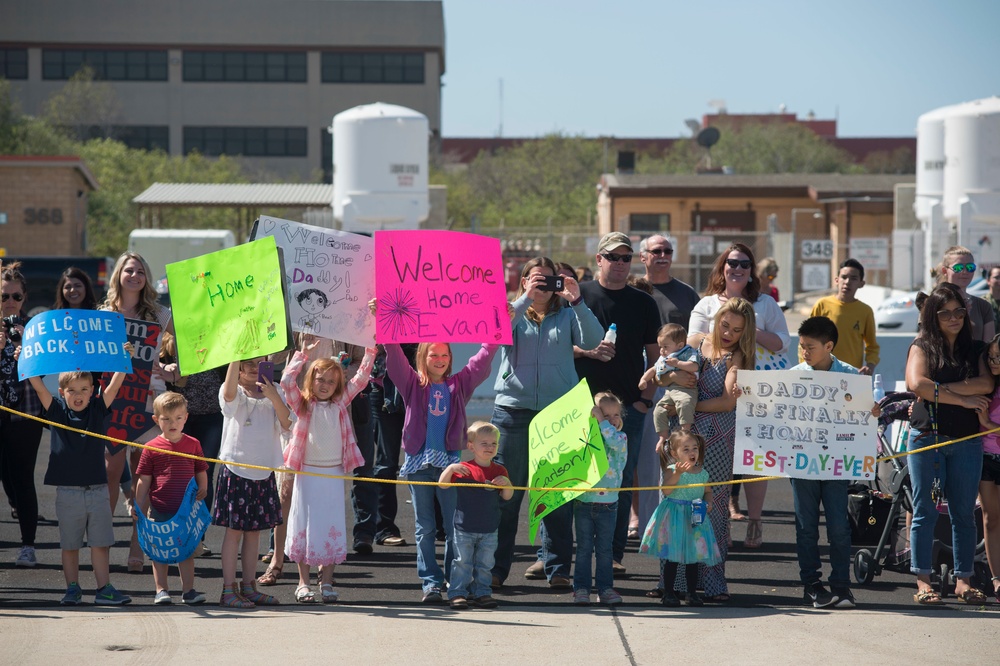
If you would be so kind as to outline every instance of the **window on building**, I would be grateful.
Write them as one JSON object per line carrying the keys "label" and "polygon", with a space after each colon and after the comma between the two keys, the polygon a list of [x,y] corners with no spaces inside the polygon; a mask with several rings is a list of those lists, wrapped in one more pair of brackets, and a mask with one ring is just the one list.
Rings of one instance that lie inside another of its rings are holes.
{"label": "window on building", "polygon": [[424,84],[424,53],[371,53],[349,52],[323,52],[321,56],[321,80],[325,83],[403,83]]}
{"label": "window on building", "polygon": [[307,153],[307,128],[303,127],[184,127],[183,132],[183,149],[185,154],[195,151],[207,156],[230,155],[242,155],[248,157],[305,157]]}
{"label": "window on building", "polygon": [[321,167],[323,171],[324,182],[329,184],[333,182],[333,165],[332,161],[333,157],[332,138],[332,134],[328,128],[325,127],[320,130],[321,138],[321,148],[320,152],[321,158]]}
{"label": "window on building", "polygon": [[83,139],[110,138],[122,142],[131,148],[145,150],[162,150],[169,153],[169,126],[137,126],[127,125],[110,127],[92,126],[86,129]]}
{"label": "window on building", "polygon": [[96,79],[114,81],[167,81],[167,50],[87,50],[43,49],[42,55],[43,79],[50,80],[67,80],[85,65],[92,69]]}
{"label": "window on building", "polygon": [[632,233],[644,233],[667,232],[670,230],[670,214],[631,214],[629,217],[629,228]]}
{"label": "window on building", "polygon": [[183,80],[191,82],[307,82],[306,52],[195,51],[185,51],[183,55]]}
{"label": "window on building", "polygon": [[0,49],[0,77],[10,80],[24,80],[28,78],[27,65],[27,49]]}

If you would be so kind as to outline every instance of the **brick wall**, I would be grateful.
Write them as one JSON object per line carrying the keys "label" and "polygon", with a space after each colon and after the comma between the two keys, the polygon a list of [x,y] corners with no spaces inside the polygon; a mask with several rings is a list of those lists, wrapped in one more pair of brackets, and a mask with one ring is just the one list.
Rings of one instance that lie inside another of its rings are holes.
{"label": "brick wall", "polygon": [[35,256],[40,255],[81,256],[86,254],[83,241],[89,185],[76,168],[66,165],[27,165],[23,166],[0,166],[0,211],[7,214],[6,224],[0,225],[0,245],[8,256]]}

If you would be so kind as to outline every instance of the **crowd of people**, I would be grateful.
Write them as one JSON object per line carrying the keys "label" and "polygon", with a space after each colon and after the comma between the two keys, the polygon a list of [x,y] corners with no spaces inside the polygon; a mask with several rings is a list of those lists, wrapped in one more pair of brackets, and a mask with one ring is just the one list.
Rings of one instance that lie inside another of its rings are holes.
{"label": "crowd of people", "polygon": [[[87,273],[69,267],[58,282],[55,307],[106,310],[161,326],[148,401],[155,425],[135,440],[147,448],[130,448],[53,427],[46,484],[57,486],[56,510],[67,589],[62,604],[80,604],[79,549],[90,547],[99,604],[116,605],[131,601],[108,580],[112,514],[122,493],[130,515],[161,522],[174,516],[190,482],[212,511],[212,523],[223,528],[221,606],[241,609],[278,602],[260,589],[278,583],[289,560],[298,568],[297,603],[337,602],[333,573],[349,552],[408,545],[397,524],[396,486],[352,481],[353,530],[348,541],[344,476],[409,480],[421,602],[495,608],[493,594],[511,575],[529,464],[529,425],[535,416],[585,378],[594,396],[593,416],[605,445],[607,472],[591,491],[543,516],[536,560],[522,574],[572,591],[577,605],[622,603],[613,580],[626,571],[626,545],[636,539],[640,553],[661,560],[661,581],[647,594],[667,606],[730,602],[726,565],[733,522],[746,521],[744,548],[761,547],[767,482],[748,479],[741,485],[748,511],[743,516],[732,482],[739,370],[797,370],[873,374],[880,359],[872,309],[857,299],[865,268],[853,258],[840,264],[832,295],[819,300],[799,330],[799,365],[773,281],[779,269],[773,258],[757,261],[751,247],[734,242],[714,260],[703,296],[670,273],[675,249],[667,237],[653,234],[638,244],[643,276],[633,275],[634,250],[630,237],[614,231],[599,239],[593,275],[542,256],[525,263],[510,308],[512,344],[484,344],[463,368],[455,368],[449,343],[387,344],[364,348],[296,333],[294,350],[183,377],[178,370],[170,310],[158,303],[145,259],[126,251],[115,264],[106,298],[99,304]],[[945,496],[952,525],[957,598],[972,604],[985,600],[972,581],[977,497],[982,509],[989,568],[1000,573],[1000,435],[979,433],[1000,427],[1000,268],[990,271],[991,298],[985,301],[965,292],[977,267],[969,249],[953,246],[937,268],[939,284],[921,303],[920,328],[906,359],[906,386],[915,396],[910,416],[912,448],[957,437],[963,442],[908,457],[914,502],[909,529],[918,604],[942,604],[931,584],[931,550],[939,500]],[[56,395],[38,378],[18,381],[17,364],[28,286],[16,263],[2,266],[3,325],[0,332],[0,428],[0,464],[3,486],[21,534],[16,566],[34,567],[39,508],[33,477],[43,426],[30,415],[98,433],[124,376],[117,372],[102,387],[90,372],[61,373]],[[854,608],[848,573],[851,549],[847,512],[847,481],[793,480],[796,544],[805,601],[817,607]],[[492,419],[468,424],[466,409],[475,389],[489,377],[495,355],[499,357]],[[207,596],[195,589],[193,555],[179,564],[182,604],[203,603]],[[818,544],[820,507],[825,512],[830,550],[829,590],[823,585]],[[173,604],[165,563],[153,561],[154,604]],[[147,569],[134,529],[126,568],[136,574]],[[161,448],[221,459],[225,465],[155,454]],[[266,570],[257,577],[260,532],[270,533]],[[632,487],[693,485],[637,494]],[[311,567],[318,567],[319,590],[311,588]],[[442,561],[435,541],[445,541]],[[999,602],[1000,578],[992,578]]]}

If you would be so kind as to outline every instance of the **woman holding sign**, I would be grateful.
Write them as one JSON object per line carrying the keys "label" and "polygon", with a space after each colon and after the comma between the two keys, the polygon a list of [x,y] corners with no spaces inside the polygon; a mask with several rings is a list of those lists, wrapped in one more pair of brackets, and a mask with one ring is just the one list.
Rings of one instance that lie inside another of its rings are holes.
{"label": "woman holding sign", "polygon": [[[689,344],[694,347],[713,330],[713,317],[728,300],[739,297],[751,302],[756,315],[756,370],[786,369],[790,366],[785,355],[789,345],[790,337],[784,315],[774,299],[761,291],[761,281],[756,277],[757,267],[752,250],[742,243],[734,243],[717,258],[709,277],[705,297],[698,302],[691,313],[689,329]],[[748,521],[744,547],[759,548],[762,543],[762,511],[768,482],[759,481],[744,485],[748,511]]]}
{"label": "woman holding sign", "polygon": [[0,404],[21,414],[0,411],[0,473],[4,490],[11,505],[11,515],[19,521],[21,547],[14,565],[21,567],[32,567],[36,566],[35,541],[38,519],[38,502],[34,483],[36,462],[42,431],[42,424],[20,414],[39,416],[43,411],[38,397],[28,381],[18,381],[15,351],[19,346],[27,319],[22,309],[27,299],[26,281],[20,270],[20,262],[14,262],[2,266],[2,310],[3,322],[0,326]]}
{"label": "woman holding sign", "polygon": [[982,356],[982,346],[973,338],[973,327],[961,288],[943,282],[928,297],[921,310],[919,333],[909,350],[905,373],[907,388],[917,396],[911,412],[911,450],[954,439],[969,438],[931,451],[911,454],[908,459],[914,506],[910,533],[911,571],[916,574],[918,591],[914,596],[914,602],[924,605],[942,605],[941,595],[932,589],[930,579],[933,568],[932,548],[938,515],[937,504],[944,496],[947,500],[952,529],[956,596],[965,603],[979,605],[985,602],[985,595],[969,583],[973,574],[977,531],[974,514],[983,462],[983,445],[980,436],[980,414],[987,412],[994,381]]}
{"label": "woman holding sign", "polygon": [[[158,296],[148,278],[151,272],[147,263],[140,255],[127,251],[119,257],[112,273],[107,296],[100,309],[120,313],[127,319],[133,319],[158,323],[161,331],[173,332],[171,312],[157,302]],[[106,459],[111,507],[113,512],[119,496],[119,487],[126,459],[124,451],[125,446],[108,443]],[[156,394],[166,391],[165,380],[174,381],[180,376],[176,370],[165,375],[163,367],[157,359],[153,361],[147,412],[152,410],[152,401]],[[128,572],[141,573],[143,569],[143,556],[133,528],[128,564]],[[134,494],[135,470],[142,450],[134,447],[130,456],[130,466],[132,473]],[[140,444],[149,441],[160,432],[155,425],[137,439]],[[154,359],[159,358],[160,338],[157,337]]]}
{"label": "woman holding sign", "polygon": [[[527,486],[528,477],[529,423],[539,412],[575,386],[580,381],[574,366],[573,346],[591,350],[600,343],[604,333],[603,327],[581,297],[579,286],[574,278],[562,275],[563,285],[559,290],[552,278],[558,274],[555,264],[548,258],[540,257],[528,261],[523,268],[516,297],[513,303],[513,344],[501,348],[499,373],[495,387],[497,393],[492,423],[500,429],[498,462],[507,468],[513,486]],[[542,547],[539,551],[539,561],[531,566],[539,579],[543,572],[554,587],[569,587],[571,562],[573,557],[572,506],[568,504],[542,518]],[[501,502],[501,516],[493,576],[495,586],[502,584],[509,574],[513,558],[519,511],[524,492],[516,490],[510,500]]]}

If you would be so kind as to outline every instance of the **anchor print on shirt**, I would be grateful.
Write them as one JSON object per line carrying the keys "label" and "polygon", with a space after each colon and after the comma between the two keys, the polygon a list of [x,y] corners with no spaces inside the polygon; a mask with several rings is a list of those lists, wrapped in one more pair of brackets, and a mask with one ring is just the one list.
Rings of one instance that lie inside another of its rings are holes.
{"label": "anchor print on shirt", "polygon": [[440,403],[443,397],[443,393],[439,390],[435,390],[432,395],[434,399],[434,405],[428,405],[431,414],[435,416],[440,416],[446,413],[444,409],[442,409]]}

